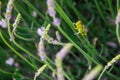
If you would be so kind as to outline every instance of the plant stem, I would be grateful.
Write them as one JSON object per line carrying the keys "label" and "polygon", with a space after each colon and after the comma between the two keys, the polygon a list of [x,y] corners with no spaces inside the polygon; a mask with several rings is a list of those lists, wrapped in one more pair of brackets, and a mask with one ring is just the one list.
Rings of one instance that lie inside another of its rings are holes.
{"label": "plant stem", "polygon": [[77,45],[74,41],[70,38],[69,37],[61,28],[62,27],[58,26],[58,29],[69,41],[81,52],[88,61],[88,63],[90,58],[95,64],[98,64],[98,62],[97,62],[90,56]]}
{"label": "plant stem", "polygon": [[115,18],[115,13],[114,15],[113,7],[111,3],[111,0],[107,0],[109,5],[110,9],[113,19]]}
{"label": "plant stem", "polygon": [[35,70],[36,70],[38,69],[25,58],[18,52],[9,44],[8,43],[4,38],[0,30],[0,36],[3,41],[14,53],[22,59],[27,63]]}
{"label": "plant stem", "polygon": [[120,37],[119,26],[120,28],[119,24],[116,24],[116,35],[119,43],[120,45]]}
{"label": "plant stem", "polygon": [[100,0],[94,0],[95,3],[100,15],[105,23],[106,23],[106,20],[104,16],[104,12],[103,14],[104,11],[102,11],[98,1]]}

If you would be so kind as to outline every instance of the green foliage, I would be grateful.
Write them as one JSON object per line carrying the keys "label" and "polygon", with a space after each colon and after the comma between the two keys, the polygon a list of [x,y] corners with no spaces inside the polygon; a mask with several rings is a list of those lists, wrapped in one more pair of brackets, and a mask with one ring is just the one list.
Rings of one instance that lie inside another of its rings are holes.
{"label": "green foliage", "polygon": [[[106,78],[109,80],[119,80],[120,78],[119,76],[120,72],[119,70],[120,64],[119,58],[115,59],[117,54],[119,54],[120,46],[120,30],[119,23],[115,24],[116,16],[120,17],[118,16],[119,10],[119,4],[120,4],[119,0],[113,1],[115,0],[52,0],[54,3],[54,7],[57,14],[52,18],[49,14],[48,7],[46,3],[47,0],[14,0],[12,13],[6,10],[7,8],[7,4],[9,0],[1,0],[0,7],[0,80],[9,80],[13,79],[18,80],[56,80],[61,80],[57,78],[61,73],[58,73],[59,67],[55,62],[55,57],[57,53],[62,52],[62,48],[68,43],[72,44],[73,47],[67,51],[67,49],[63,50],[63,54],[65,51],[67,55],[64,58],[64,60],[60,59],[59,63],[60,67],[62,73],[62,79],[71,80],[93,79],[97,80],[98,77],[103,79]],[[80,34],[75,34],[79,31],[76,30],[74,25],[77,21],[81,21],[86,31],[86,35],[84,36]],[[39,55],[38,56],[39,51],[43,51],[47,56],[46,60],[42,60]],[[44,35],[40,34],[37,34],[38,28],[42,30],[43,26],[45,29]],[[53,21],[57,19],[60,18],[60,25],[54,26]],[[2,19],[6,22],[8,28],[2,28],[1,23]],[[40,44],[40,49],[42,46],[42,50],[38,50],[39,48],[39,43],[40,39],[44,41],[44,46]],[[8,64],[7,61],[10,58],[14,59],[13,64]],[[109,66],[110,69],[103,69],[104,65]],[[10,15],[13,16],[9,19],[4,15]],[[57,30],[61,35],[54,35]],[[106,73],[100,75],[101,70]],[[108,64],[112,61],[109,60],[113,60],[111,65]],[[49,25],[49,29],[47,29],[47,25]],[[15,20],[16,16],[18,20]],[[17,16],[19,14],[19,19]],[[61,40],[56,39],[60,38]],[[11,6],[13,5],[9,5],[9,7]]]}

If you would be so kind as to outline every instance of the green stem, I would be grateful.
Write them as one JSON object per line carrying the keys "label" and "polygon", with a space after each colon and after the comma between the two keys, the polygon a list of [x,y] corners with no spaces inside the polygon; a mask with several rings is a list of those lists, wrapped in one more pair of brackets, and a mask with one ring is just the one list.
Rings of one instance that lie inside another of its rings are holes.
{"label": "green stem", "polygon": [[9,20],[7,20],[8,30],[9,37],[11,37],[12,34],[11,33],[10,24]]}
{"label": "green stem", "polygon": [[[54,0],[55,6],[55,8],[57,11],[61,16],[64,20],[70,27],[73,31],[74,33],[75,31],[73,27],[73,24],[71,20],[69,18],[61,8],[56,1],[57,0]],[[85,54],[87,53],[83,51],[74,41],[70,39],[68,35],[59,27],[58,26],[59,31],[71,42],[72,42],[77,49],[83,54],[90,64],[90,62],[89,58],[91,58],[93,62],[95,62],[97,65],[97,62],[87,54]]]}
{"label": "green stem", "polygon": [[[119,27],[120,27],[119,24],[120,23],[116,24],[116,35],[119,43],[120,45],[120,38]],[[117,0],[117,11],[119,14],[119,0]]]}
{"label": "green stem", "polygon": [[2,73],[11,77],[13,76],[16,77],[22,77],[23,79],[27,79],[32,80],[30,78],[22,76],[23,75],[11,73],[6,71],[2,69],[0,69],[0,73]]}
{"label": "green stem", "polygon": [[105,70],[107,74],[112,77],[116,79],[114,80],[119,80],[120,78],[113,74],[111,74],[111,73],[106,71],[106,68],[104,68],[98,79],[99,80],[101,80],[103,73],[104,75]]}
{"label": "green stem", "polygon": [[99,13],[105,23],[106,23],[106,20],[104,16],[104,13],[103,12],[105,11],[101,10],[101,9],[98,1],[100,0],[94,0],[95,3]]}
{"label": "green stem", "polygon": [[[26,21],[23,17],[21,17],[24,23],[28,26],[29,26]],[[16,7],[14,3],[13,7],[14,5],[14,9],[18,12],[16,13],[20,13],[20,12]],[[20,10],[21,10],[21,9],[20,8]],[[22,16],[22,15],[21,14],[21,16]],[[28,28],[28,27],[27,26],[27,28]]]}
{"label": "green stem", "polygon": [[111,5],[111,0],[107,0],[109,5],[110,9],[113,19],[115,18],[115,17],[112,4]]}
{"label": "green stem", "polygon": [[43,14],[41,13],[40,12],[37,8],[36,8],[27,0],[23,0],[26,4],[38,13],[38,15],[44,19],[45,18]]}
{"label": "green stem", "polygon": [[73,27],[73,23],[72,22],[69,18],[61,8],[57,2],[55,1],[57,0],[54,0],[55,6],[56,11],[59,13],[64,20],[70,27],[73,31],[75,31]]}
{"label": "green stem", "polygon": [[[13,43],[19,48],[25,52],[29,55],[36,59],[37,60],[42,63],[42,61],[36,57],[31,53],[25,49],[15,42],[15,40],[13,40]],[[9,21],[7,21],[8,26],[8,30],[9,36],[11,36],[11,32],[10,25]]]}
{"label": "green stem", "polygon": [[89,22],[87,20],[79,11],[74,5],[74,3],[73,3],[68,0],[67,5],[68,3],[68,5],[73,11],[77,16],[79,19],[86,23]]}
{"label": "green stem", "polygon": [[28,39],[21,36],[15,33],[14,34],[15,36],[20,39],[26,41],[33,41],[35,39]]}
{"label": "green stem", "polygon": [[98,79],[99,80],[101,80],[102,75],[103,75],[106,70],[106,68],[104,68]]}
{"label": "green stem", "polygon": [[111,77],[115,79],[116,80],[120,80],[120,77],[115,75],[116,74],[112,74],[106,71],[106,74],[110,76],[108,77]]}
{"label": "green stem", "polygon": [[[13,48],[11,48],[13,47],[9,45],[7,41],[6,41],[2,35],[1,31],[0,30],[0,35],[5,44],[15,53],[17,54],[15,55],[17,55],[30,65],[34,70],[37,70],[37,67],[32,64],[25,58],[18,52]],[[7,21],[8,29],[8,33],[11,38],[12,32],[11,34],[10,23],[8,19]]]}
{"label": "green stem", "polygon": [[12,76],[12,73],[5,71],[2,69],[0,69],[0,72],[4,74]]}
{"label": "green stem", "polygon": [[[11,48],[13,47],[9,45],[2,35],[1,30],[0,32],[0,36],[6,45],[17,55],[26,62],[36,71],[37,71],[37,67],[33,65],[25,58],[13,48]],[[49,77],[49,76],[44,73],[41,74],[47,77],[51,80],[53,80],[53,79]],[[39,61],[40,61],[40,60],[39,59]]]}
{"label": "green stem", "polygon": [[[119,43],[120,45],[120,38],[119,27],[120,27],[119,24],[116,24],[116,35]],[[117,1],[117,12],[119,12],[119,7],[120,1],[118,0]]]}
{"label": "green stem", "polygon": [[119,9],[119,0],[117,0],[117,12]]}
{"label": "green stem", "polygon": [[47,64],[47,65],[51,71],[53,71],[56,75],[56,70],[51,66],[47,60],[45,60],[45,64]]}
{"label": "green stem", "polygon": [[36,70],[38,69],[25,58],[18,52],[11,46],[10,46],[6,40],[4,38],[0,30],[0,36],[3,41],[14,53],[22,59],[27,63],[35,70]]}
{"label": "green stem", "polygon": [[54,80],[54,79],[50,77],[52,76],[47,75],[47,74],[43,72],[41,74],[44,76],[46,76],[44,77],[49,79],[47,80]]}
{"label": "green stem", "polygon": [[[75,30],[73,26],[73,23],[72,22],[62,9],[59,5],[56,0],[54,0],[55,6],[56,11],[57,11],[68,25],[69,25],[73,32],[75,32]],[[73,41],[71,42],[77,45],[75,46],[81,49],[79,49],[81,53],[82,51],[84,53],[82,49]],[[72,40],[68,37],[70,36],[65,36],[70,40]],[[80,39],[81,40],[79,36],[77,36],[79,40]],[[86,54],[82,54],[85,56],[86,56]],[[87,56],[86,58],[88,58]],[[60,30],[60,29],[59,28],[59,30]],[[63,32],[64,34],[64,31]],[[65,34],[66,34],[66,33],[65,32]],[[90,56],[89,55],[89,57],[90,57]],[[89,61],[89,60],[88,59],[88,61]],[[94,59],[94,61],[95,61],[95,60]]]}
{"label": "green stem", "polygon": [[[46,61],[45,59],[45,62],[51,71],[52,71],[56,74],[57,74],[56,70],[49,64],[51,63],[49,63],[50,61],[53,65],[53,63],[48,57]],[[69,80],[71,80],[69,76],[64,72],[65,73],[63,73],[65,77]],[[49,62],[48,62],[48,61],[49,61]]]}
{"label": "green stem", "polygon": [[[39,27],[40,25],[33,16],[30,16],[30,13],[27,12],[23,9],[23,5],[22,7],[19,2],[16,2],[19,0],[15,0],[14,5],[15,9],[17,9],[17,11],[21,12],[19,13],[24,13],[24,14],[26,17],[27,18],[30,20],[34,21]],[[23,19],[24,19],[24,18],[23,17]]]}
{"label": "green stem", "polygon": [[88,63],[90,58],[94,63],[98,64],[98,62],[97,62],[90,56],[77,45],[74,41],[70,38],[69,37],[61,28],[62,27],[58,26],[58,30],[68,39],[72,44],[73,42],[73,44],[84,56],[88,61]]}
{"label": "green stem", "polygon": [[116,24],[116,35],[119,43],[120,45],[120,35],[119,28],[119,24]]}
{"label": "green stem", "polygon": [[27,50],[25,49],[17,43],[15,42],[17,41],[13,41],[14,44],[23,51],[27,54],[34,58],[40,62],[43,63],[43,62],[31,53]]}

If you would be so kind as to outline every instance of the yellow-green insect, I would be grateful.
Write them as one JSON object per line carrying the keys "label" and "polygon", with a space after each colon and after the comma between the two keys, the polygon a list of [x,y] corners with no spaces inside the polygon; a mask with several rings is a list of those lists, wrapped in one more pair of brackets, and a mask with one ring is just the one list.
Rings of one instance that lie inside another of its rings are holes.
{"label": "yellow-green insect", "polygon": [[76,22],[75,25],[75,29],[79,31],[78,32],[74,34],[79,34],[79,32],[82,36],[86,36],[87,35],[85,30],[84,26],[80,20]]}

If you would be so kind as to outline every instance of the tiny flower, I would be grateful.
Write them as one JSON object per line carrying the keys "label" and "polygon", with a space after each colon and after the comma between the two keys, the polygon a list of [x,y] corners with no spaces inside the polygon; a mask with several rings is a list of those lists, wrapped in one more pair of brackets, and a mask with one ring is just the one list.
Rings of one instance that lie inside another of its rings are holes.
{"label": "tiny flower", "polygon": [[69,51],[72,47],[73,45],[71,43],[67,43],[56,55],[55,64],[56,62],[57,72],[57,80],[65,80],[63,73],[64,72],[63,69],[62,62],[64,58]]}
{"label": "tiny flower", "polygon": [[95,77],[99,74],[103,67],[102,65],[98,65],[92,69],[88,74],[86,74],[82,80],[94,80]]}
{"label": "tiny flower", "polygon": [[96,37],[93,39],[93,43],[95,47],[98,40],[98,38]]}
{"label": "tiny flower", "polygon": [[44,65],[40,67],[36,73],[35,72],[34,80],[36,80],[37,77],[46,69],[47,65],[45,63]]}
{"label": "tiny flower", "polygon": [[108,77],[104,77],[100,80],[108,80]]}
{"label": "tiny flower", "polygon": [[54,39],[53,44],[59,44],[59,43],[56,39],[55,41]]}
{"label": "tiny flower", "polygon": [[59,42],[61,41],[61,36],[59,32],[57,30],[56,33],[56,37]]}
{"label": "tiny flower", "polygon": [[55,17],[56,13],[55,9],[53,7],[49,7],[48,10],[48,12],[49,16],[54,17]]}
{"label": "tiny flower", "polygon": [[119,9],[116,17],[115,24],[119,24],[120,22],[120,11]]}
{"label": "tiny flower", "polygon": [[5,19],[1,19],[0,22],[0,26],[3,28],[7,28],[7,21],[6,23]]}
{"label": "tiny flower", "polygon": [[64,58],[70,50],[71,49],[73,45],[70,43],[68,43],[55,55],[58,56],[63,60]]}
{"label": "tiny flower", "polygon": [[53,43],[54,41],[54,39],[52,37],[48,37],[48,43]]}
{"label": "tiny flower", "polygon": [[43,36],[44,31],[44,27],[40,27],[42,28],[38,28],[37,31],[37,32],[39,36]]}
{"label": "tiny flower", "polygon": [[63,73],[65,72],[63,72],[62,59],[58,56],[56,56],[56,61],[57,73],[57,80],[65,80]]}
{"label": "tiny flower", "polygon": [[47,0],[46,3],[48,7],[54,7],[54,3],[53,0]]}
{"label": "tiny flower", "polygon": [[19,23],[21,18],[21,14],[18,14],[16,18],[14,23],[13,24],[13,28],[12,32],[16,32],[15,31]]}
{"label": "tiny flower", "polygon": [[41,39],[38,45],[38,55],[41,59],[42,61],[46,60],[46,54],[45,50],[44,41],[42,40]]}
{"label": "tiny flower", "polygon": [[52,77],[55,79],[53,80],[57,80],[56,77],[55,72],[52,72]]}
{"label": "tiny flower", "polygon": [[8,20],[12,19],[11,18],[11,16],[13,5],[14,0],[9,0],[7,7],[6,12],[5,18]]}
{"label": "tiny flower", "polygon": [[54,26],[59,26],[60,24],[60,19],[58,18],[53,19],[53,22],[52,22]]}
{"label": "tiny flower", "polygon": [[53,18],[53,22],[52,22],[54,26],[59,26],[60,24],[60,19],[56,17],[56,13],[54,4],[53,0],[47,0],[46,5],[47,3],[48,11],[49,16]]}
{"label": "tiny flower", "polygon": [[107,69],[116,62],[120,59],[120,54],[118,54],[118,55],[114,57],[111,61],[109,61],[105,67],[105,69]]}
{"label": "tiny flower", "polygon": [[115,23],[114,19],[112,17],[108,16],[106,17],[109,23],[109,24],[114,25]]}
{"label": "tiny flower", "polygon": [[50,15],[53,19],[55,17],[56,13],[55,9],[54,8],[54,4],[53,0],[47,0],[46,5],[47,3],[48,11],[49,17]]}
{"label": "tiny flower", "polygon": [[10,37],[9,41],[10,39],[10,41],[14,41],[15,37],[14,34],[11,34]]}
{"label": "tiny flower", "polygon": [[104,72],[111,66],[120,59],[120,54],[119,54],[113,58],[112,59],[112,60],[108,62],[106,66],[105,65],[104,69],[98,79],[100,80]]}
{"label": "tiny flower", "polygon": [[16,63],[14,64],[16,68],[19,68],[19,63]]}
{"label": "tiny flower", "polygon": [[108,43],[107,41],[107,45],[113,48],[117,48],[117,44],[114,42],[109,41]]}
{"label": "tiny flower", "polygon": [[40,40],[45,40],[49,43],[55,45],[64,45],[64,43],[61,43],[60,40],[61,39],[59,33],[58,32],[56,33],[57,39],[56,41],[53,37],[49,36],[48,32],[50,28],[50,24],[49,23],[45,29],[44,28],[44,27],[39,28],[37,31],[38,35],[42,36],[41,37]]}
{"label": "tiny flower", "polygon": [[33,11],[33,16],[36,17],[37,17],[37,12],[35,11]]}
{"label": "tiny flower", "polygon": [[10,65],[11,67],[14,63],[14,59],[10,57],[10,59],[9,57],[6,61],[6,64]]}
{"label": "tiny flower", "polygon": [[14,23],[13,24],[13,28],[12,32],[10,36],[10,41],[13,41],[15,38],[14,34],[16,33],[16,29],[20,21],[21,17],[21,15],[19,13],[16,18]]}

